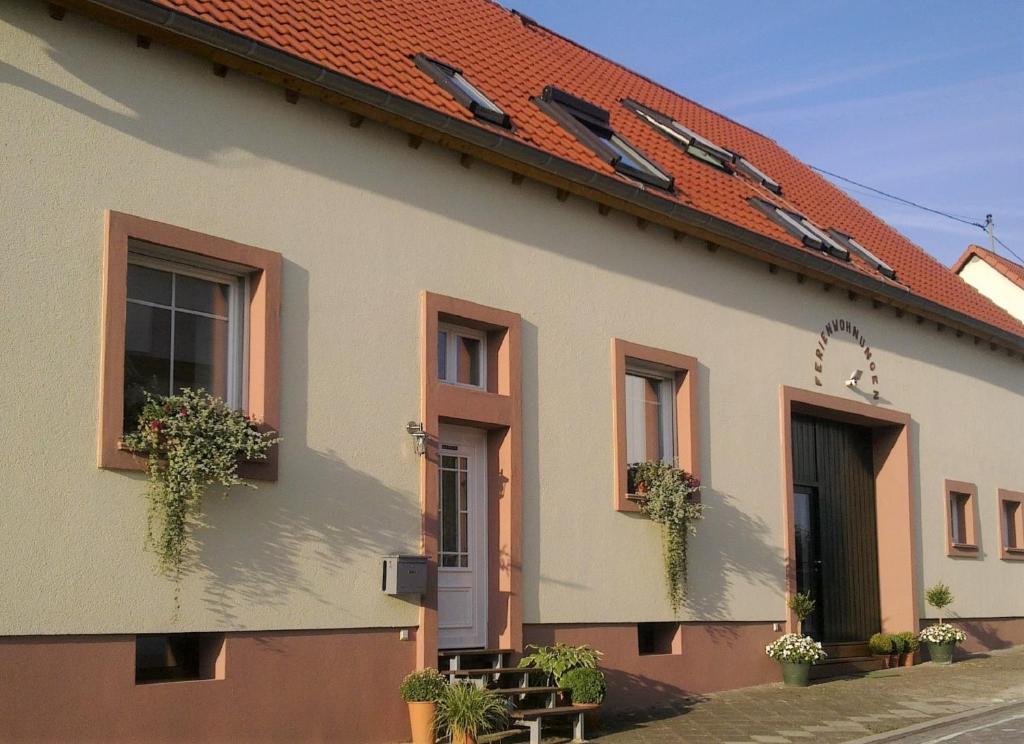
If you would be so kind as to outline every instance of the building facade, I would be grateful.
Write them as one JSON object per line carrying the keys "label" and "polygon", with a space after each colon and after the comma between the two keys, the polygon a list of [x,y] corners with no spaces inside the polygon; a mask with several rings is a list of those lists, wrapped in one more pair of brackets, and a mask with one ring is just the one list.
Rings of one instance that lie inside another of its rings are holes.
{"label": "building facade", "polygon": [[[244,2],[82,2],[59,6],[27,2],[0,12],[4,227],[2,405],[5,436],[0,552],[6,608],[0,623],[0,733],[6,740],[209,741],[241,740],[395,742],[409,736],[397,684],[410,669],[435,665],[439,648],[587,642],[603,651],[612,708],[651,705],[682,695],[775,680],[763,646],[793,624],[785,599],[809,588],[822,601],[815,632],[830,643],[865,641],[869,632],[913,630],[934,619],[921,588],[945,580],[972,650],[1024,643],[1024,470],[1019,455],[1024,415],[1024,327],[773,144],[491,3],[403,4],[388,21],[370,2],[340,5],[305,23],[296,2],[252,12]],[[118,446],[137,391],[203,384],[282,433],[271,462],[247,471],[259,487],[206,496],[194,564],[176,593],[145,548],[145,478],[140,461]],[[628,462],[665,458],[700,477],[706,514],[691,541],[686,602],[676,614],[665,597],[659,528],[641,516],[629,493]],[[181,644],[195,658],[190,680],[149,684],[138,672],[149,643]],[[390,596],[381,589],[382,558],[397,553],[429,557],[424,596]],[[691,130],[682,146],[663,135],[669,112]],[[497,86],[516,58],[531,76]],[[493,110],[465,92],[458,79],[480,85]],[[748,154],[725,165],[713,146]],[[348,38],[384,46],[379,60]],[[421,456],[408,423],[427,434]]]}

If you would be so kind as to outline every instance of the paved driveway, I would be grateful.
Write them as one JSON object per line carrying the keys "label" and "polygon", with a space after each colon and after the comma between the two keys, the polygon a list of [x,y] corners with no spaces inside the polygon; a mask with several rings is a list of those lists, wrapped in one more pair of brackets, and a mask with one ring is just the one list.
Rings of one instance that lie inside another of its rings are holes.
{"label": "paved driveway", "polygon": [[[1024,646],[979,655],[943,668],[927,663],[910,668],[874,673],[866,677],[821,682],[804,689],[785,688],[777,684],[718,693],[687,701],[669,709],[653,709],[606,721],[602,731],[588,733],[588,737],[603,744],[664,744],[681,742],[699,744],[830,744],[851,741],[962,712],[1012,701],[1024,701]],[[976,744],[1003,741],[997,738],[950,739],[951,744]],[[998,730],[976,733],[977,737],[1001,735]],[[1023,718],[1005,724],[1019,727]],[[1007,741],[1024,742],[1023,734]],[[553,742],[565,742],[565,737],[549,739]]]}

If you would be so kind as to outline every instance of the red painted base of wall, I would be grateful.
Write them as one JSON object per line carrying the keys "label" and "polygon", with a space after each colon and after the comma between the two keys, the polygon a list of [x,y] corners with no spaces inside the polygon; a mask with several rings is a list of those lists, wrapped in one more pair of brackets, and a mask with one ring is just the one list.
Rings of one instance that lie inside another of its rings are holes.
{"label": "red painted base of wall", "polygon": [[415,643],[398,641],[398,629],[250,632],[226,633],[225,679],[136,685],[134,681],[134,636],[44,636],[0,638],[0,737],[3,741],[202,742],[248,741],[379,743],[409,740],[408,713],[398,694],[399,682],[415,665]]}
{"label": "red painted base of wall", "polygon": [[543,645],[559,642],[591,645],[604,653],[600,666],[607,676],[608,694],[603,710],[614,711],[662,706],[684,697],[702,693],[780,681],[779,666],[765,656],[764,647],[781,634],[772,630],[772,622],[742,623],[682,623],[681,654],[639,655],[636,624],[564,625],[524,625],[524,642]]}

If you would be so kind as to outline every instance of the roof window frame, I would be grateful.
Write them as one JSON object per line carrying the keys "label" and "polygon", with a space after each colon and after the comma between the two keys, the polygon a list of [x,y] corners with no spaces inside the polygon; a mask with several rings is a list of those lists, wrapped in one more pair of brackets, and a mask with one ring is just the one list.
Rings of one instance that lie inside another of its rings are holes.
{"label": "roof window frame", "polygon": [[[548,85],[544,89],[541,96],[532,100],[540,109],[621,174],[670,193],[674,192],[675,178],[671,173],[648,156],[612,127],[608,111],[556,87]],[[624,161],[621,151],[643,167],[637,168]]]}
{"label": "roof window frame", "polygon": [[668,138],[688,155],[699,161],[730,174],[738,171],[775,194],[782,194],[781,185],[738,153],[716,144],[667,115],[643,105],[632,99],[622,99],[622,105]]}
{"label": "roof window frame", "polygon": [[[470,111],[475,118],[510,130],[514,128],[509,114],[495,101],[465,76],[461,69],[423,54],[419,53],[412,56],[414,64],[454,98],[461,105]],[[483,105],[455,82],[455,78],[459,78],[493,108]]]}
{"label": "roof window frame", "polygon": [[755,197],[748,200],[752,205],[792,235],[800,239],[805,246],[827,254],[844,261],[851,261],[850,251],[801,214],[792,211],[773,203]]}
{"label": "roof window frame", "polygon": [[873,265],[876,270],[884,276],[892,280],[896,280],[896,271],[887,263],[878,257],[872,252],[849,235],[833,227],[829,227],[826,232],[829,236],[852,253],[856,253],[864,260],[868,263]]}

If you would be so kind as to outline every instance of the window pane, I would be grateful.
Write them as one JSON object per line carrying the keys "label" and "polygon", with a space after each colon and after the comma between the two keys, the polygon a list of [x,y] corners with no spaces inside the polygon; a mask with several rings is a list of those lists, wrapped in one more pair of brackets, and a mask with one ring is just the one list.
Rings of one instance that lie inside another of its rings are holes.
{"label": "window pane", "polygon": [[967,544],[966,517],[966,512],[968,496],[960,493],[955,493],[951,495],[951,537],[954,543],[963,544]]}
{"label": "window pane", "polygon": [[483,106],[495,111],[501,112],[499,107],[461,75],[457,73],[451,76],[452,82],[479,105]]}
{"label": "window pane", "polygon": [[441,528],[441,552],[458,552],[458,535],[457,531],[458,517],[457,501],[456,472],[444,469],[440,473],[440,491],[439,500]]}
{"label": "window pane", "polygon": [[627,374],[625,378],[626,412],[626,439],[627,463],[645,462],[647,458],[645,430],[645,396],[646,382],[644,378],[636,375]]}
{"label": "window pane", "polygon": [[458,556],[453,554],[446,554],[441,556],[441,567],[458,567]]}
{"label": "window pane", "polygon": [[441,380],[448,380],[447,365],[447,333],[444,331],[438,331],[437,351],[438,365],[438,378]]}
{"label": "window pane", "polygon": [[227,317],[229,304],[229,285],[200,279],[179,274],[175,274],[175,307],[197,311]]}
{"label": "window pane", "polygon": [[468,472],[462,470],[459,474],[459,509],[463,511],[468,511]]}
{"label": "window pane", "polygon": [[227,392],[228,328],[227,321],[178,312],[175,316],[174,347],[174,387],[176,392],[184,388],[202,388],[215,395],[226,398]]}
{"label": "window pane", "polygon": [[167,395],[170,391],[171,311],[128,302],[126,308],[125,361],[124,380],[124,431],[133,431],[136,427],[138,417],[145,402],[145,393],[156,395]]}
{"label": "window pane", "polygon": [[459,551],[463,553],[468,553],[468,514],[464,512],[459,515]]}
{"label": "window pane", "polygon": [[171,291],[172,273],[141,266],[129,264],[127,275],[127,298],[156,303],[170,306],[172,290]]}
{"label": "window pane", "polygon": [[1004,531],[1006,539],[1006,548],[1017,548],[1022,546],[1018,544],[1019,535],[1017,533],[1017,512],[1021,507],[1019,502],[1003,501],[1005,526]]}
{"label": "window pane", "polygon": [[480,376],[480,360],[481,344],[479,339],[462,336],[457,336],[457,382],[477,386],[481,385]]}
{"label": "window pane", "polygon": [[664,453],[662,449],[662,426],[663,426],[660,396],[661,380],[645,378],[644,395],[644,428],[645,450],[651,459],[664,460]]}

